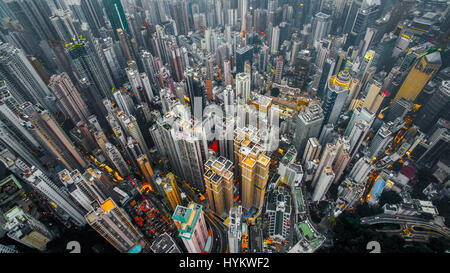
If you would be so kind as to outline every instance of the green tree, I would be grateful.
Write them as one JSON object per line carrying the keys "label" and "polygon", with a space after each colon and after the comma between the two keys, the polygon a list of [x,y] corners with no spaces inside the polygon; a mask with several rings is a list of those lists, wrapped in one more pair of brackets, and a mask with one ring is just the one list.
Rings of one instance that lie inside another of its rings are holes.
{"label": "green tree", "polygon": [[391,190],[386,190],[382,192],[382,193],[379,200],[379,206],[381,207],[385,205],[383,204],[400,204],[402,201],[402,199],[400,195],[395,192]]}
{"label": "green tree", "polygon": [[276,97],[278,97],[280,93],[280,92],[279,88],[275,87],[271,89],[271,96]]}

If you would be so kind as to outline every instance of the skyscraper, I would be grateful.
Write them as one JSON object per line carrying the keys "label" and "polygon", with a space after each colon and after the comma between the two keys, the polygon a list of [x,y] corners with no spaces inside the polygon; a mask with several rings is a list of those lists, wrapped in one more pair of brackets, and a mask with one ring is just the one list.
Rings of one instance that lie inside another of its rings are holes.
{"label": "skyscraper", "polygon": [[175,180],[175,176],[171,173],[170,173],[166,175],[165,180],[162,185],[163,185],[163,189],[166,196],[173,210],[174,211],[175,211],[177,206],[183,204],[180,202],[182,202],[179,188]]}
{"label": "skyscraper", "polygon": [[366,96],[362,107],[366,108],[370,111],[376,115],[385,97],[389,94],[386,90],[382,89],[382,83],[379,82],[375,80],[373,80],[372,84],[368,85],[370,87]]}
{"label": "skyscraper", "polygon": [[271,43],[271,53],[274,54],[278,54],[279,50],[280,31],[280,28],[277,26],[272,29],[272,33],[271,38],[272,38]]}
{"label": "skyscraper", "polygon": [[85,216],[86,222],[120,252],[123,253],[129,252],[137,246],[140,249],[146,246],[146,242],[143,240],[143,236],[139,230],[132,224],[128,217],[115,203],[111,198],[109,198],[103,202],[95,201],[91,204],[92,208]]}
{"label": "skyscraper", "polygon": [[279,84],[281,83],[281,79],[283,70],[283,56],[279,56],[278,59],[276,67],[275,74],[274,83],[278,83]]}
{"label": "skyscraper", "polygon": [[234,141],[235,161],[239,169],[237,171],[241,186],[240,195],[243,207],[248,210],[254,207],[258,210],[262,208],[265,193],[269,174],[270,158],[265,154],[266,152],[264,146],[262,146],[261,138],[258,136],[259,130],[253,127],[245,127],[243,128],[237,128],[235,131]]}
{"label": "skyscraper", "polygon": [[239,73],[244,72],[244,66],[246,62],[249,62],[250,66],[252,66],[253,54],[253,46],[249,45],[244,46],[236,48],[235,57],[236,63],[235,65],[236,69],[236,73]]}
{"label": "skyscraper", "polygon": [[206,191],[210,207],[217,215],[224,216],[228,213],[233,204],[234,187],[233,182],[234,175],[233,171],[233,166],[232,162],[221,156],[214,159],[210,158],[204,165],[205,171],[204,176]]}
{"label": "skyscraper", "polygon": [[364,181],[368,176],[372,168],[370,159],[367,157],[361,157],[355,164],[349,174],[349,177],[353,179],[356,183],[360,183]]}
{"label": "skyscraper", "polygon": [[33,167],[31,167],[28,171],[24,173],[22,178],[35,189],[41,193],[47,198],[49,202],[54,202],[57,212],[62,215],[69,219],[78,226],[82,226],[87,224],[82,215],[83,212],[81,208],[72,201],[67,194],[57,187],[58,186],[39,170]]}
{"label": "skyscraper", "polygon": [[318,104],[312,104],[303,111],[299,113],[296,117],[296,127],[293,144],[294,144],[299,154],[303,154],[306,145],[309,138],[314,137],[318,137],[320,132],[324,117],[322,109]]}
{"label": "skyscraper", "polygon": [[389,126],[390,124],[383,123],[381,127],[377,132],[372,140],[372,141],[369,147],[369,151],[368,155],[370,158],[378,156],[378,153],[385,150],[386,146],[390,143],[393,138],[392,133],[390,130]]}
{"label": "skyscraper", "polygon": [[123,7],[121,3],[121,0],[102,0],[103,7],[105,8],[106,15],[109,20],[115,36],[117,40],[117,36],[118,38],[116,31],[118,28],[123,29],[129,34],[131,34],[130,31],[125,14]]}
{"label": "skyscraper", "polygon": [[204,249],[206,245],[208,234],[207,228],[204,216],[203,207],[195,203],[191,202],[187,207],[181,206],[177,206],[173,215],[172,214],[172,218],[176,225],[178,229],[179,234],[177,235],[180,237],[189,253],[201,253]]}
{"label": "skyscraper", "polygon": [[55,237],[53,233],[41,222],[26,213],[19,207],[16,206],[10,210],[3,215],[7,221],[3,228],[7,231],[7,236],[10,238],[27,246],[42,251],[46,250],[47,243]]}
{"label": "skyscraper", "polygon": [[28,103],[26,103],[21,106],[21,111],[29,117],[29,120],[32,124],[31,130],[36,138],[40,141],[50,154],[52,154],[56,159],[60,161],[63,166],[70,170],[79,169],[83,169],[88,165],[66,134],[54,119],[50,115],[48,111],[40,109]]}
{"label": "skyscraper", "polygon": [[70,173],[66,168],[58,173],[59,178],[61,182],[65,185],[69,193],[75,201],[84,208],[87,213],[91,208],[90,204],[96,200],[104,201],[105,197],[101,191],[94,186],[96,185],[87,180],[77,169]]}
{"label": "skyscraper", "polygon": [[177,0],[173,2],[172,2],[170,6],[171,10],[171,13],[173,16],[177,26],[177,30],[179,35],[188,35],[188,34],[190,30],[189,23],[188,10],[187,3],[184,1]]}
{"label": "skyscraper", "polygon": [[146,184],[151,184],[153,189],[152,177],[154,174],[150,164],[149,160],[147,156],[143,154],[140,154],[136,159],[137,162],[143,176],[144,176]]}
{"label": "skyscraper", "polygon": [[331,16],[322,12],[318,12],[320,13],[315,14],[314,18],[312,22],[312,26],[311,45],[316,48],[317,48],[320,40],[328,35],[331,29],[332,22],[331,20]]}
{"label": "skyscraper", "polygon": [[105,146],[107,155],[110,160],[114,165],[119,173],[122,177],[126,177],[129,173],[129,170],[127,164],[119,151],[115,146],[108,142],[107,142]]}
{"label": "skyscraper", "polygon": [[319,158],[321,151],[322,146],[320,144],[317,138],[315,137],[311,137],[310,139],[309,137],[302,159],[302,164],[303,164],[307,161],[311,161]]}
{"label": "skyscraper", "polygon": [[50,91],[40,77],[29,61],[21,50],[7,43],[0,42],[0,77],[7,83],[10,92],[16,100],[20,103],[27,101],[31,101],[34,103],[39,103],[45,106],[51,111],[55,111],[56,107],[53,103],[54,99]]}
{"label": "skyscraper", "polygon": [[86,80],[95,85],[98,93],[104,98],[111,98],[111,91],[114,86],[111,76],[106,65],[104,67],[95,49],[95,41],[87,41],[85,37],[80,39],[75,39],[66,45],[66,51],[70,57],[79,82]]}
{"label": "skyscraper", "polygon": [[236,96],[239,104],[247,104],[249,101],[251,93],[251,86],[250,75],[245,73],[238,73],[236,76]]}
{"label": "skyscraper", "polygon": [[323,169],[318,177],[317,183],[314,189],[312,200],[314,202],[322,200],[327,192],[332,183],[334,179],[335,175],[331,167],[327,167]]}
{"label": "skyscraper", "polygon": [[348,71],[342,71],[336,75],[331,77],[328,82],[327,93],[324,101],[322,106],[324,114],[323,124],[330,123],[336,125],[339,118],[344,109],[345,104],[348,97],[351,79]]}
{"label": "skyscraper", "polygon": [[430,78],[438,71],[442,64],[440,52],[436,51],[435,52],[428,54],[424,56],[416,62],[409,72],[400,89],[396,95],[395,100],[402,98],[408,99],[413,101],[424,87]]}
{"label": "skyscraper", "polygon": [[90,114],[87,107],[80,94],[70,79],[67,73],[63,72],[64,73],[52,75],[48,86],[55,96],[57,103],[65,115],[70,117],[73,123],[77,123],[81,121],[86,123]]}
{"label": "skyscraper", "polygon": [[[333,144],[328,143],[327,145],[326,143],[325,149],[322,154],[320,160],[319,164],[314,175],[311,186],[315,188],[324,169],[327,168],[332,168],[333,162],[335,161],[337,152],[336,148],[337,147]],[[334,178],[334,174],[333,172],[333,176],[332,181]]]}
{"label": "skyscraper", "polygon": [[442,81],[441,86],[432,94],[430,98],[425,105],[423,105],[417,117],[416,123],[420,128],[424,132],[429,132],[432,127],[437,121],[440,117],[449,118],[448,110],[450,107],[450,81]]}

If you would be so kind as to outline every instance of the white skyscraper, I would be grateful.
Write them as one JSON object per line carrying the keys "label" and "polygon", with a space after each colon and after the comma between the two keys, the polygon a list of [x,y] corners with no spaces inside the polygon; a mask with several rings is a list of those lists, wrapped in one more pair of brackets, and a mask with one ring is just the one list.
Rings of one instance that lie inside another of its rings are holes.
{"label": "white skyscraper", "polygon": [[85,225],[86,222],[82,215],[82,210],[75,203],[71,201],[68,195],[62,191],[46,176],[39,170],[33,167],[28,172],[23,175],[23,179],[29,183],[32,187],[38,190],[52,202],[59,208],[65,212],[73,221],[76,225],[81,226]]}
{"label": "white skyscraper", "polygon": [[271,53],[273,54],[277,54],[279,49],[280,30],[280,29],[277,25],[276,27],[273,28],[272,32],[271,49]]}
{"label": "white skyscraper", "polygon": [[356,183],[360,183],[366,179],[372,169],[370,159],[366,157],[361,157],[356,163],[353,167],[349,175],[349,177],[353,179]]}
{"label": "white skyscraper", "polygon": [[314,202],[322,200],[328,190],[334,179],[335,175],[331,167],[327,167],[322,170],[320,175],[318,179],[317,185],[315,186],[312,198],[313,203]]}
{"label": "white skyscraper", "polygon": [[246,73],[238,73],[236,76],[236,93],[238,100],[238,104],[240,105],[248,103],[250,96],[251,86],[250,75]]}

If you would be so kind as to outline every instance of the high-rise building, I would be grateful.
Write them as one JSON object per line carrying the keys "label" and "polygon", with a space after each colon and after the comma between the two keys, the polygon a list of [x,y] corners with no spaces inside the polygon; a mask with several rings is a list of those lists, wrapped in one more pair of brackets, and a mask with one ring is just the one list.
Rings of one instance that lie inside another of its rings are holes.
{"label": "high-rise building", "polygon": [[143,85],[141,81],[140,75],[138,71],[135,67],[135,65],[129,65],[125,70],[128,80],[132,88],[132,92],[137,102],[140,103],[142,102],[141,96],[139,93],[140,89],[141,91],[143,87]]}
{"label": "high-rise building", "polygon": [[[185,73],[184,78],[185,76],[185,88],[188,98],[191,109],[192,115],[196,115],[201,114],[200,116],[202,116],[203,111],[206,106],[207,96],[206,89],[204,85],[201,80],[199,73],[195,72],[193,69],[189,68]],[[200,99],[200,105],[196,105],[199,103],[195,101]]]}
{"label": "high-rise building", "polygon": [[22,27],[26,33],[30,35],[29,39],[33,42],[38,42],[42,40],[47,40],[55,38],[55,34],[56,34],[52,25],[48,19],[51,15],[51,9],[46,1],[42,2],[30,1],[5,1],[5,3],[13,15],[19,22]]}
{"label": "high-rise building", "polygon": [[10,210],[3,215],[7,221],[4,227],[7,232],[7,236],[12,239],[29,247],[44,251],[48,242],[52,240],[55,237],[51,231],[42,223],[36,219],[32,217],[26,213],[19,207],[16,206]]}
{"label": "high-rise building", "polygon": [[375,157],[382,151],[384,151],[387,145],[391,142],[393,138],[392,133],[389,127],[390,127],[389,124],[384,123],[381,127],[377,132],[373,138],[373,139],[369,147],[369,151],[368,155],[370,158]]}
{"label": "high-rise building", "polygon": [[351,5],[344,28],[344,32],[350,32],[350,34],[347,42],[351,45],[359,45],[359,43],[364,37],[366,31],[368,27],[371,27],[380,15],[380,7],[381,3],[380,0],[354,0]]}
{"label": "high-rise building", "polygon": [[307,161],[312,161],[316,159],[319,159],[321,151],[322,146],[321,145],[316,137],[312,137],[308,139],[307,144],[305,150],[303,154],[302,160],[302,164],[303,164]]}
{"label": "high-rise building", "polygon": [[86,81],[93,84],[97,92],[104,98],[112,98],[111,91],[114,86],[112,78],[107,66],[99,56],[99,51],[97,49],[97,41],[89,41],[85,38],[78,39],[78,38],[66,44],[66,50],[72,62],[74,70],[77,76],[77,79],[80,83]]}
{"label": "high-rise building", "polygon": [[283,69],[283,63],[284,61],[283,56],[279,56],[278,59],[276,67],[275,74],[274,83],[276,83],[280,84],[281,82],[282,75]]}
{"label": "high-rise building", "polygon": [[157,145],[158,151],[160,155],[166,155],[174,173],[186,180],[199,190],[204,191],[205,187],[203,181],[203,176],[204,172],[203,167],[208,158],[208,148],[204,129],[198,125],[194,125],[186,108],[182,105],[178,103],[172,106],[172,109],[162,118],[158,119],[155,126],[151,127],[150,133],[155,143],[159,142],[163,145]]}
{"label": "high-rise building", "polygon": [[113,163],[119,173],[122,177],[126,177],[129,174],[129,170],[127,164],[123,158],[123,157],[117,148],[112,144],[108,142],[105,145],[106,153],[111,162]]}
{"label": "high-rise building", "polygon": [[71,11],[69,10],[63,10],[59,9],[53,11],[53,15],[49,17],[49,19],[55,30],[57,35],[57,38],[62,41],[66,42],[70,41],[73,37],[77,36],[77,32],[73,23],[72,15],[73,16]]}
{"label": "high-rise building", "polygon": [[332,142],[333,133],[335,133],[334,128],[335,127],[331,124],[325,124],[323,127],[319,137],[319,142],[322,147],[325,147],[328,143]]}
{"label": "high-rise building", "polygon": [[441,53],[437,51],[433,52],[424,56],[416,62],[409,72],[400,89],[396,95],[395,100],[402,98],[408,99],[414,101],[418,95],[422,90],[430,78],[438,71],[442,64]]}
{"label": "high-rise building", "polygon": [[268,180],[270,162],[270,158],[266,154],[265,148],[261,144],[261,139],[259,136],[259,130],[253,127],[246,127],[242,128],[237,128],[235,131],[234,141],[235,163],[239,166],[237,171],[240,182],[241,189],[240,194],[243,207],[248,210],[254,207],[258,210],[262,208],[265,193]]}
{"label": "high-rise building", "polygon": [[238,102],[238,104],[246,104],[248,103],[251,96],[251,84],[250,75],[245,73],[238,73],[236,76],[236,95]]}
{"label": "high-rise building", "polygon": [[331,167],[327,167],[323,169],[318,177],[317,183],[314,189],[312,200],[314,202],[322,200],[327,192],[333,181],[335,177],[334,173]]}
{"label": "high-rise building", "polygon": [[236,73],[240,73],[244,72],[244,67],[246,62],[249,62],[250,66],[252,66],[253,56],[253,46],[249,45],[245,45],[247,46],[236,48],[235,56],[236,63],[235,65],[236,69]]}
{"label": "high-rise building", "polygon": [[317,48],[319,44],[320,39],[321,39],[327,36],[330,32],[332,23],[331,16],[322,12],[318,12],[320,13],[315,14],[314,18],[312,22],[312,26],[311,45],[316,48]]}
{"label": "high-rise building", "polygon": [[130,30],[128,25],[127,20],[123,7],[121,3],[121,0],[102,0],[103,7],[105,8],[106,15],[110,22],[112,29],[113,30],[117,40],[117,37],[116,30],[120,28],[126,30],[127,33],[131,35]]}
{"label": "high-rise building", "polygon": [[333,162],[332,166],[333,172],[334,170],[335,176],[333,182],[338,183],[344,171],[351,159],[350,148],[350,142],[348,138],[344,136],[345,137],[340,137],[336,140],[335,144],[336,152],[336,156]]}
{"label": "high-rise building", "polygon": [[297,150],[298,154],[303,154],[306,145],[309,138],[314,137],[318,137],[320,133],[321,125],[322,127],[324,117],[322,109],[318,104],[312,104],[303,111],[299,113],[296,117],[296,128],[293,143]]}
{"label": "high-rise building", "polygon": [[118,203],[119,202],[120,202],[122,197],[114,190],[115,188],[113,184],[112,178],[106,173],[98,169],[96,169],[88,168],[84,174],[83,175],[97,190],[98,188],[98,193],[105,197],[104,200],[108,197],[112,198],[114,202]]}
{"label": "high-rise building", "polygon": [[135,105],[132,98],[128,92],[124,89],[119,89],[121,90],[116,90],[113,94],[113,96],[116,102],[119,109],[126,113],[126,115],[134,115],[136,110]]}
{"label": "high-rise building", "polygon": [[362,108],[366,108],[370,111],[376,115],[385,97],[389,94],[386,90],[382,89],[382,83],[378,82],[379,81],[374,80],[372,84],[371,83],[366,98],[365,96],[364,102]]}
{"label": "high-rise building", "polygon": [[353,157],[358,151],[360,146],[366,137],[366,136],[370,129],[370,126],[368,122],[364,120],[360,120],[356,121],[348,137],[350,141],[350,153]]}
{"label": "high-rise building", "polygon": [[371,162],[369,158],[367,157],[361,157],[355,164],[349,174],[349,177],[355,181],[356,183],[360,183],[364,181],[368,176],[372,169]]}
{"label": "high-rise building", "polygon": [[275,28],[274,26],[272,30],[271,41],[271,53],[274,54],[278,54],[279,50],[280,36],[280,29],[277,25]]}
{"label": "high-rise building", "polygon": [[288,150],[283,157],[280,162],[278,169],[278,173],[281,177],[281,181],[282,181],[287,185],[291,187],[295,187],[299,186],[302,181],[303,177],[303,169],[300,163],[295,161],[297,156],[297,152],[294,146],[290,146]]}
{"label": "high-rise building", "polygon": [[173,185],[166,183],[168,184],[163,184],[163,188],[167,198],[174,212],[178,205],[181,205],[181,199],[180,194],[177,187],[171,186]]}
{"label": "high-rise building", "polygon": [[51,154],[65,167],[70,170],[79,169],[84,169],[87,165],[87,164],[72,142],[56,121],[50,115],[47,110],[42,110],[28,103],[21,105],[21,112],[28,116],[29,120],[32,124],[31,130],[36,138],[40,141],[47,151]]}
{"label": "high-rise building", "polygon": [[154,173],[150,164],[149,160],[147,156],[143,154],[140,154],[136,159],[137,162],[142,174],[145,179],[145,182],[152,185],[152,177],[154,174]]}
{"label": "high-rise building", "polygon": [[422,106],[415,122],[423,132],[428,133],[434,124],[442,117],[448,119],[450,116],[447,109],[450,109],[450,80],[445,80],[447,81],[442,81],[441,85],[433,94],[426,104]]}
{"label": "high-rise building", "polygon": [[229,253],[241,253],[242,247],[242,224],[243,226],[242,219],[242,206],[238,206],[236,207],[232,207],[230,210],[229,214],[228,237]]}
{"label": "high-rise building", "polygon": [[62,111],[66,116],[70,117],[74,124],[80,121],[87,122],[88,118],[90,114],[87,107],[80,94],[76,88],[66,72],[62,72],[64,73],[54,75],[50,77],[50,81],[48,86],[54,95],[57,103]]}
{"label": "high-rise building", "polygon": [[141,249],[146,246],[146,242],[143,240],[143,236],[139,230],[134,226],[127,215],[116,204],[111,198],[109,198],[103,202],[95,201],[91,204],[92,208],[85,216],[86,222],[120,252],[124,253],[132,251],[133,253],[136,247]]}
{"label": "high-rise building", "polygon": [[326,89],[328,80],[332,75],[334,71],[336,62],[332,59],[330,58],[326,58],[323,63],[322,69],[321,71],[321,75],[318,83],[316,96],[319,98],[323,98],[326,93]]}
{"label": "high-rise building", "polygon": [[217,215],[223,216],[227,214],[233,205],[234,190],[233,179],[234,181],[233,165],[231,161],[222,156],[214,159],[212,158],[208,159],[204,166],[205,171],[204,176],[206,191],[210,207]]}
{"label": "high-rise building", "polygon": [[53,98],[52,94],[24,54],[21,49],[16,48],[8,43],[0,43],[0,76],[7,84],[10,92],[15,99],[20,103],[27,101],[31,101],[34,103],[39,103],[45,106],[52,111],[57,110],[53,103]]}
{"label": "high-rise building", "polygon": [[330,78],[328,82],[327,94],[324,101],[322,106],[324,115],[323,123],[325,124],[330,123],[335,125],[339,119],[340,115],[344,111],[344,107],[349,94],[349,91],[351,79],[348,71],[345,70]]}
{"label": "high-rise building", "polygon": [[83,212],[81,208],[76,205],[69,197],[67,194],[57,187],[58,186],[39,170],[33,167],[31,169],[24,173],[22,178],[34,188],[40,192],[47,198],[49,202],[54,202],[57,212],[58,213],[66,217],[71,219],[77,226],[82,226],[87,224],[82,215]]}
{"label": "high-rise building", "polygon": [[201,253],[205,247],[207,242],[208,232],[204,216],[203,207],[195,203],[191,202],[187,207],[181,206],[177,206],[173,215],[172,214],[172,218],[178,228],[179,236],[183,242],[186,248],[189,253]]}
{"label": "high-rise building", "polygon": [[[319,164],[316,170],[314,177],[313,176],[311,187],[315,187],[322,173],[325,168],[332,168],[333,162],[335,161],[337,152],[336,150],[336,146],[333,144],[328,143],[327,145],[326,143],[325,149],[322,154],[320,159]],[[334,172],[333,174],[333,180],[334,178]]]}
{"label": "high-rise building", "polygon": [[175,82],[181,82],[184,78],[184,71],[183,64],[181,58],[180,48],[175,44],[170,44],[168,47],[169,62],[171,69],[172,74]]}
{"label": "high-rise building", "polygon": [[398,118],[402,119],[403,120],[407,113],[412,109],[413,105],[413,103],[409,100],[405,98],[400,98],[394,102],[389,108],[385,116],[384,117],[384,121],[387,122],[391,122]]}
{"label": "high-rise building", "polygon": [[365,121],[371,126],[375,118],[375,117],[374,113],[367,109],[359,105],[354,108],[353,113],[344,132],[344,136],[349,136],[354,126],[358,121],[363,120]]}
{"label": "high-rise building", "polygon": [[177,31],[179,35],[188,35],[188,34],[190,30],[189,26],[188,7],[186,2],[184,1],[177,0],[177,1],[172,2],[170,6],[171,14],[173,15],[173,19],[175,20],[177,28]]}
{"label": "high-rise building", "polygon": [[58,173],[59,178],[62,183],[66,186],[67,190],[73,199],[79,203],[87,212],[91,210],[91,203],[97,200],[100,202],[104,202],[106,196],[97,188],[95,184],[91,182],[77,170],[69,172],[66,168]]}

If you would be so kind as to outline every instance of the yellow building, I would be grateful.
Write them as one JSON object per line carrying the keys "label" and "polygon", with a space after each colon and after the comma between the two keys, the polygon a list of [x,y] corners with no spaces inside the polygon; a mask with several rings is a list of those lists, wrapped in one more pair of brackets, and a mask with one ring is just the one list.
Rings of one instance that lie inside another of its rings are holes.
{"label": "yellow building", "polygon": [[388,94],[383,88],[382,90],[382,84],[376,81],[374,81],[371,85],[367,95],[365,99],[364,98],[363,108],[365,108],[369,110],[374,113],[377,113],[384,99]]}
{"label": "yellow building", "polygon": [[172,173],[168,173],[165,180],[163,184],[163,188],[169,201],[174,211],[177,206],[177,205],[181,205],[181,196],[179,188]]}
{"label": "yellow building", "polygon": [[395,101],[401,98],[405,98],[414,101],[418,95],[424,87],[428,81],[438,70],[442,64],[440,52],[436,51],[436,52],[431,53],[424,56],[418,61],[414,65],[409,72],[407,77],[403,83],[396,96]]}
{"label": "yellow building", "polygon": [[235,131],[234,143],[235,157],[235,161],[239,166],[237,172],[236,172],[240,178],[241,188],[240,195],[243,208],[248,209],[254,207],[258,209],[262,207],[265,192],[268,179],[270,161],[269,157],[265,155],[265,151],[261,144],[261,138],[258,136],[259,132],[255,127],[248,127],[244,128],[237,128]]}
{"label": "yellow building", "polygon": [[144,176],[145,180],[146,183],[150,183],[152,185],[153,191],[155,187],[154,188],[152,181],[152,177],[154,174],[153,170],[152,169],[147,156],[143,154],[136,159],[142,174]]}
{"label": "yellow building", "polygon": [[233,183],[234,178],[233,169],[233,165],[231,161],[222,156],[214,159],[210,158],[204,165],[205,171],[204,178],[205,182],[206,192],[209,201],[210,207],[216,214],[223,216],[228,215],[230,209],[233,205],[233,194],[234,190]]}

